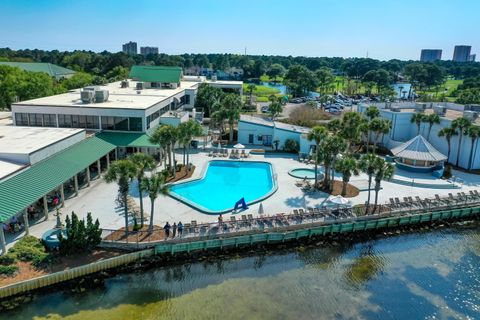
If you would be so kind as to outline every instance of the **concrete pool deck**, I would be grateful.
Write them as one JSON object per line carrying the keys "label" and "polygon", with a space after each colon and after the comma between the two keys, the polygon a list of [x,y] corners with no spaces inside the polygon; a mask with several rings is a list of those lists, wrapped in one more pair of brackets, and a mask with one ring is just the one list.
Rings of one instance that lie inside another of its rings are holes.
{"label": "concrete pool deck", "polygon": [[[322,206],[330,195],[322,192],[305,192],[294,184],[298,179],[291,176],[287,173],[294,168],[314,168],[314,166],[299,162],[297,155],[281,154],[267,154],[265,155],[252,155],[247,159],[229,161],[265,161],[271,163],[277,176],[278,189],[274,194],[259,203],[252,205],[245,211],[236,214],[237,218],[243,214],[251,214],[255,217],[259,216],[258,211],[262,203],[265,215],[273,215],[279,213],[290,213],[293,209]],[[397,197],[401,199],[406,196],[416,196],[433,198],[437,194],[441,196],[446,196],[450,193],[465,192],[472,190],[478,190],[480,186],[480,176],[454,170],[453,173],[457,180],[457,187],[452,190],[452,183],[434,177],[429,174],[414,173],[398,170],[392,182],[382,181],[382,189],[379,194],[379,203],[387,203],[390,198]],[[107,184],[103,179],[93,180],[90,188],[80,189],[79,196],[65,200],[65,207],[61,209],[63,221],[66,214],[74,211],[80,218],[84,218],[90,211],[94,219],[98,218],[103,229],[117,229],[124,226],[123,209],[117,207],[115,203],[118,187],[116,183]],[[219,215],[211,215],[203,213],[169,196],[159,195],[155,203],[154,222],[158,225],[163,225],[167,220],[171,223],[181,221],[186,224],[195,219],[198,223],[216,222]],[[190,179],[197,179],[201,177],[203,167],[212,159],[230,160],[226,158],[216,158],[208,157],[208,151],[198,150],[190,155],[190,160],[197,168]],[[39,237],[46,231],[55,226],[55,218],[51,213],[49,221],[40,221],[30,226],[30,234]],[[363,189],[358,196],[349,199],[353,205],[366,203],[368,191]],[[11,247],[24,233],[7,234],[7,247]],[[367,177],[364,173],[351,178],[352,184],[364,185]],[[139,203],[137,184],[132,182],[130,195]],[[150,199],[145,195],[144,204],[146,216],[150,215]],[[180,149],[176,155],[177,162],[182,162],[182,155]],[[224,214],[224,221],[229,220],[231,214]],[[375,201],[373,189],[371,195],[371,202]]]}

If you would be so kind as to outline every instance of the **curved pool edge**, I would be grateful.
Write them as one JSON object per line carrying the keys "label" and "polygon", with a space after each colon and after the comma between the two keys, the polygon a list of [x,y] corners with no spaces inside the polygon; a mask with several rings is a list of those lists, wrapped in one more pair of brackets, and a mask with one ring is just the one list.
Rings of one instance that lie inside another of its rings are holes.
{"label": "curved pool edge", "polygon": [[[204,179],[207,171],[208,166],[213,162],[237,162],[260,163],[264,163],[269,165],[271,172],[273,185],[271,190],[268,193],[261,197],[252,201],[245,203],[249,206],[255,204],[264,200],[268,198],[274,194],[278,189],[277,174],[275,171],[273,164],[267,161],[251,160],[246,160],[242,161],[222,159],[222,160],[217,159],[213,159],[208,161],[203,165],[200,177],[183,181],[178,181],[173,183],[167,184],[168,186],[185,184],[198,181]],[[196,210],[209,215],[216,215],[221,214],[232,213],[233,209],[234,208],[230,209],[218,211],[213,211],[206,208],[185,198],[173,193],[169,190],[168,196]]]}
{"label": "curved pool edge", "polygon": [[[300,176],[296,175],[293,173],[292,172],[296,170],[308,170],[313,172],[311,173],[314,173],[314,169],[308,168],[295,168],[288,171],[288,175],[297,179],[305,179],[305,177],[306,176]],[[322,172],[318,172],[318,177],[323,177],[319,179],[321,179],[324,177],[324,173]],[[306,177],[308,180],[312,180],[316,178],[314,177]]]}

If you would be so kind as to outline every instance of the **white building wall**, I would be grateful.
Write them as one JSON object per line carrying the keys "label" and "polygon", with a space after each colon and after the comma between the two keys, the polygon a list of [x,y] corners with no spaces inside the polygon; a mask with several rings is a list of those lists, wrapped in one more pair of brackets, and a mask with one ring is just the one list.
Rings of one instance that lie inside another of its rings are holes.
{"label": "white building wall", "polygon": [[249,143],[249,137],[252,133],[253,137],[253,145],[263,145],[263,141],[257,139],[259,136],[268,135],[272,135],[272,143],[273,141],[274,131],[273,127],[270,127],[258,124],[250,123],[251,122],[238,121],[238,142],[245,145],[252,145],[252,143]]}
{"label": "white building wall", "polygon": [[279,146],[279,150],[283,150],[284,149],[286,140],[290,139],[296,141],[300,146],[300,139],[301,133],[299,132],[295,132],[284,130],[275,127],[273,141],[277,140],[279,141],[278,146]]}

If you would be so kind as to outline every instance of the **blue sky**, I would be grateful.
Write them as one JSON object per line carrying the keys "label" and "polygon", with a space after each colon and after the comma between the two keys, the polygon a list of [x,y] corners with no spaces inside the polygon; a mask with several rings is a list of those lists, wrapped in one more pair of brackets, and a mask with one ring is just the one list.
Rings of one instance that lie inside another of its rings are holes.
{"label": "blue sky", "polygon": [[0,46],[16,49],[28,48],[68,50],[78,49],[120,51],[122,42],[136,41],[139,46],[158,46],[160,51],[171,54],[186,53],[243,53],[246,46],[248,54],[262,54],[269,55],[365,57],[368,51],[369,57],[380,59],[418,59],[422,48],[443,48],[443,59],[451,59],[454,44],[470,44],[473,52],[480,53],[480,0],[474,0],[250,0],[235,1],[227,0],[20,0],[0,0]]}

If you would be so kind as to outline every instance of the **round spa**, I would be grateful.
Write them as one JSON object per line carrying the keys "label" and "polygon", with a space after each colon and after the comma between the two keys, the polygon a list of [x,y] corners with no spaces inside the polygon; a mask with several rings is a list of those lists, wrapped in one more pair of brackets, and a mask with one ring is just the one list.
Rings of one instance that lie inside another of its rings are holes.
{"label": "round spa", "polygon": [[[315,171],[314,169],[306,168],[297,168],[289,171],[288,174],[296,178],[303,179],[307,178],[308,179],[315,179]],[[323,179],[324,175],[323,176],[323,171],[320,169],[317,170],[318,174],[318,179]]]}

